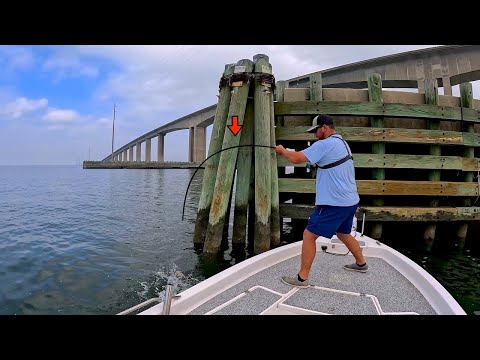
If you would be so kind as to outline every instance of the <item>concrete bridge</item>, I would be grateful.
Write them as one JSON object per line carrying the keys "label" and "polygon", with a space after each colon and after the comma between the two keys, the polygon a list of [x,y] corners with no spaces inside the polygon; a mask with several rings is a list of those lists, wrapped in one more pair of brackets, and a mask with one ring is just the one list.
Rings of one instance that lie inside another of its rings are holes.
{"label": "concrete bridge", "polygon": [[[461,83],[480,80],[480,45],[450,45],[418,50],[400,53],[349,64],[300,76],[286,81],[287,87],[309,88],[311,75],[321,75],[322,88],[349,88],[360,89],[367,88],[367,79],[369,74],[376,73],[381,75],[384,88],[415,88],[420,93],[424,93],[424,83],[426,79],[437,79],[439,88],[443,88],[443,95],[452,95],[452,87]],[[151,139],[158,136],[157,162],[164,162],[164,137],[167,133],[178,130],[189,129],[189,162],[199,163],[206,159],[206,128],[213,123],[217,104],[214,104],[155,129],[135,139],[113,152],[113,161],[120,161],[141,161],[141,143],[146,142],[145,162],[151,161]],[[101,161],[111,161],[111,154]],[[134,160],[133,151],[136,147],[136,155]]]}
{"label": "concrete bridge", "polygon": [[[141,144],[145,141],[145,162],[151,162],[151,139],[158,136],[157,158],[157,162],[164,162],[164,138],[167,133],[179,130],[189,129],[189,152],[188,161],[195,163],[202,162],[206,157],[206,127],[213,124],[216,108],[216,104],[210,106],[185,116],[155,129],[133,140],[114,151],[112,160],[112,153],[101,161],[141,161],[142,156],[141,151]],[[136,150],[134,159],[134,147]]]}

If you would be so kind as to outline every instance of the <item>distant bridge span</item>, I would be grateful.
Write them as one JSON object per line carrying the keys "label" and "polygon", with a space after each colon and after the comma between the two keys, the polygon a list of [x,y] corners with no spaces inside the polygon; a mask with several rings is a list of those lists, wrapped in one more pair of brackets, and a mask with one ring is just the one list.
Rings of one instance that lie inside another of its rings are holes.
{"label": "distant bridge span", "polygon": [[[443,87],[444,95],[452,95],[452,87],[461,83],[480,80],[480,45],[450,45],[411,51],[381,57],[349,64],[296,77],[285,81],[289,88],[295,87],[306,88],[310,87],[310,77],[314,74],[320,74],[323,88],[354,88],[358,89],[367,88],[367,79],[369,74],[374,73],[381,74],[383,88],[417,88],[420,93],[424,92],[424,79],[437,79],[439,87]],[[166,124],[143,135],[114,151],[113,160],[119,161],[141,161],[141,143],[146,142],[146,148],[145,161],[151,161],[151,139],[158,136],[157,161],[164,161],[164,136],[169,132],[186,129],[190,129],[189,138],[189,162],[202,162],[206,157],[206,127],[213,124],[216,108],[215,104]],[[133,150],[136,146],[136,156],[133,160]],[[110,155],[101,161],[111,161]]]}
{"label": "distant bridge span", "polygon": [[[167,133],[179,130],[189,129],[189,162],[200,162],[206,159],[206,127],[213,124],[216,108],[216,104],[210,106],[180,118],[157,128],[133,140],[114,151],[113,155],[115,161],[133,161],[133,148],[136,147],[136,154],[135,161],[141,161],[141,144],[146,141],[146,148],[145,161],[151,161],[151,139],[158,136],[157,161],[164,161],[164,137]],[[112,154],[102,160],[103,161],[110,161]]]}

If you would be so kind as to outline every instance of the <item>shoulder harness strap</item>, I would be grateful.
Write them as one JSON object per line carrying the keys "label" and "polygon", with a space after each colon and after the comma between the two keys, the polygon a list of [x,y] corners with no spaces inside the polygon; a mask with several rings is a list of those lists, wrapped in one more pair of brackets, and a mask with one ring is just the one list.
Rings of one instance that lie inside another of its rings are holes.
{"label": "shoulder harness strap", "polygon": [[351,159],[353,160],[353,157],[349,150],[345,141],[341,138],[332,135],[330,136],[342,140],[346,148],[347,152],[347,156],[339,160],[329,164],[322,166],[318,166],[318,168],[322,169],[326,169],[334,167],[339,165]]}

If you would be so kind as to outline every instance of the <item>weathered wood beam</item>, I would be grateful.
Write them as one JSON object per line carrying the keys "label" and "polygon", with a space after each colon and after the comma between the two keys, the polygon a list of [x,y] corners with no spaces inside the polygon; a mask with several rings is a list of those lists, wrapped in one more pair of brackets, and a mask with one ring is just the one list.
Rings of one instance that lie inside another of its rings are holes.
{"label": "weathered wood beam", "polygon": [[480,111],[476,109],[469,109],[457,107],[438,106],[425,104],[425,105],[391,103],[373,103],[326,101],[294,101],[290,102],[276,102],[274,106],[276,115],[312,115],[320,113],[326,113],[332,115],[380,116],[393,117],[400,117],[447,120],[454,120],[480,123]]}
{"label": "weathered wood beam", "polygon": [[[379,207],[364,206],[358,208],[356,215],[358,219],[362,218],[364,211],[366,215],[366,221],[378,221],[382,222],[399,221],[413,221],[417,222],[438,221],[476,221],[480,220],[480,207],[440,207],[436,208],[424,207],[393,207],[389,206]],[[312,205],[290,204],[280,204],[280,213],[283,218],[307,219],[315,207]]]}
{"label": "weathered wood beam", "polygon": [[[440,169],[449,170],[476,171],[480,166],[480,158],[464,158],[457,156],[443,156],[421,155],[386,154],[373,154],[353,153],[355,168],[388,168],[423,169]],[[292,166],[297,167],[306,167],[305,163],[301,164],[292,164],[282,156],[277,159],[278,167]]]}
{"label": "weathered wood beam", "polygon": [[[384,128],[380,129],[367,127],[336,127],[337,132],[341,134],[346,141],[370,142],[378,141],[381,142],[404,143],[415,143],[453,145],[466,145],[476,147],[480,147],[480,134],[476,133],[465,133],[453,131],[414,129],[392,128]],[[307,126],[300,126],[296,127],[276,127],[276,137],[277,141],[287,140],[308,141],[313,141],[316,139],[314,135],[306,132],[308,128]]]}
{"label": "weathered wood beam", "polygon": [[[402,195],[425,196],[478,196],[478,182],[464,183],[466,182],[418,181],[384,180],[356,180],[357,188],[360,195]],[[304,193],[315,193],[315,179],[299,179],[279,178],[279,192]]]}

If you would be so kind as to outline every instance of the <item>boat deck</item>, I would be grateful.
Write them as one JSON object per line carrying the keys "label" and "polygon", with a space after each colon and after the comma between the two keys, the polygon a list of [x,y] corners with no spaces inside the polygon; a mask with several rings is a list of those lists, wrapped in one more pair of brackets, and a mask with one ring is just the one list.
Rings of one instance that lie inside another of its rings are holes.
{"label": "boat deck", "polygon": [[219,315],[295,314],[356,315],[392,314],[407,315],[415,314],[426,315],[433,315],[437,313],[414,285],[397,270],[381,258],[365,256],[370,269],[365,273],[345,270],[342,265],[354,262],[352,254],[342,255],[323,252],[318,245],[317,254],[310,275],[310,288],[297,288],[285,284],[280,280],[283,275],[296,275],[299,269],[300,255],[286,259],[253,275],[218,294],[188,313],[192,315],[210,314]]}

